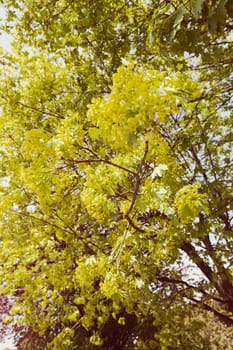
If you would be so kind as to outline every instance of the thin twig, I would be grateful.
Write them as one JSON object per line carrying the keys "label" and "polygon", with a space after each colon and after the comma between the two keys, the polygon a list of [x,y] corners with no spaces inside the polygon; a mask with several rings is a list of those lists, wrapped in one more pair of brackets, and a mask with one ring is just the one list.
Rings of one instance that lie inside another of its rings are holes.
{"label": "thin twig", "polygon": [[33,110],[41,114],[44,114],[52,116],[60,119],[64,119],[64,116],[63,116],[59,114],[54,113],[47,111],[41,110],[38,108],[31,106],[19,101],[18,103],[17,101],[17,104],[29,109]]}
{"label": "thin twig", "polygon": [[133,171],[132,171],[129,169],[117,164],[105,159],[87,159],[85,160],[67,160],[71,163],[80,164],[85,163],[89,164],[94,163],[104,163],[115,167],[125,171],[135,176],[138,174]]}

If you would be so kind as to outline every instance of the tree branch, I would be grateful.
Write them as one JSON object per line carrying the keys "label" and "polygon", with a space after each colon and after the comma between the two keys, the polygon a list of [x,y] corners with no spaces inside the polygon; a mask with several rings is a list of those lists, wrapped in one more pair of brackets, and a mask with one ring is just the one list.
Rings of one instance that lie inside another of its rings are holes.
{"label": "tree branch", "polygon": [[184,242],[181,247],[181,248],[190,258],[199,268],[208,279],[210,282],[214,283],[215,281],[214,277],[214,273],[211,269],[201,258],[196,251],[192,244],[188,242]]}
{"label": "tree branch", "polygon": [[104,163],[112,166],[127,172],[135,176],[138,175],[133,171],[132,171],[129,169],[115,163],[105,159],[87,159],[85,160],[66,160],[64,161],[69,161],[71,163],[80,164],[85,163],[89,164],[94,163]]}
{"label": "tree branch", "polygon": [[141,181],[141,177],[143,172],[143,168],[148,151],[148,141],[146,141],[145,145],[145,149],[143,157],[138,167],[137,172],[135,175],[136,179],[136,183],[135,186],[134,191],[130,205],[125,215],[125,217],[131,226],[135,228],[137,230],[141,232],[143,232],[145,231],[139,228],[139,227],[135,225],[130,217],[130,215],[134,207],[137,197],[140,187]]}
{"label": "tree branch", "polygon": [[54,113],[47,111],[42,110],[38,108],[31,106],[28,105],[22,102],[18,101],[17,104],[22,106],[28,109],[34,110],[35,111],[41,114],[49,115],[60,119],[65,119],[64,116]]}
{"label": "tree branch", "polygon": [[206,310],[212,312],[220,321],[224,323],[228,326],[232,326],[233,324],[233,319],[228,316],[224,314],[223,314],[215,309],[209,305],[198,300],[194,298],[191,298],[189,299],[193,301],[197,304],[192,306],[197,307],[201,307]]}
{"label": "tree branch", "polygon": [[219,298],[214,295],[207,293],[208,292],[199,286],[192,285],[185,281],[169,277],[165,276],[161,276],[163,277],[157,277],[157,280],[161,282],[169,283],[174,284],[181,284],[185,286],[190,289],[196,290],[196,291],[201,293],[210,299],[214,300],[220,303],[223,303],[224,305],[225,301],[223,299]]}

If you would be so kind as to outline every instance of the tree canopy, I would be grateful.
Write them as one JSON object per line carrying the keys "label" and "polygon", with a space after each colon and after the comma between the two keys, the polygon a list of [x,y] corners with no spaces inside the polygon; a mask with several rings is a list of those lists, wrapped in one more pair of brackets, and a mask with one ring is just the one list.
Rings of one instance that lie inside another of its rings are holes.
{"label": "tree canopy", "polygon": [[13,34],[14,40],[11,53],[1,52],[0,101],[1,173],[0,232],[1,294],[14,296],[14,305],[5,321],[28,326],[28,338],[21,341],[21,350],[31,348],[30,338],[38,349],[150,349],[214,349],[202,330],[205,318],[196,318],[196,309],[205,316],[210,312],[225,326],[233,326],[232,225],[233,212],[232,183],[232,120],[233,6],[230,0],[209,1],[197,0],[190,1],[128,0],[79,1],[47,0],[40,1],[4,0],[8,18],[2,29]]}

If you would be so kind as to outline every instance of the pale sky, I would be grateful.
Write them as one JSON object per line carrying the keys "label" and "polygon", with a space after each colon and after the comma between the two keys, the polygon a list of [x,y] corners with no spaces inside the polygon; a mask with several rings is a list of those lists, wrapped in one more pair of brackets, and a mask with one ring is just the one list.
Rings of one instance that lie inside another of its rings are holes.
{"label": "pale sky", "polygon": [[13,344],[12,340],[10,338],[8,341],[7,339],[4,343],[0,343],[0,350],[5,350],[3,349],[7,347],[10,348],[12,350],[16,350],[16,348]]}
{"label": "pale sky", "polygon": [[4,48],[4,50],[5,50],[9,51],[11,48],[10,41],[11,43],[11,38],[10,36],[6,34],[2,34],[1,36],[0,34],[0,46]]}
{"label": "pale sky", "polygon": [[[11,44],[10,46],[11,41],[11,37],[10,36],[6,34],[2,34],[1,36],[0,34],[0,46],[1,46],[6,50],[10,50],[11,48]],[[0,20],[1,22],[4,21],[5,17],[5,13],[4,9],[2,5],[0,5]],[[1,350],[1,347],[0,349]]]}

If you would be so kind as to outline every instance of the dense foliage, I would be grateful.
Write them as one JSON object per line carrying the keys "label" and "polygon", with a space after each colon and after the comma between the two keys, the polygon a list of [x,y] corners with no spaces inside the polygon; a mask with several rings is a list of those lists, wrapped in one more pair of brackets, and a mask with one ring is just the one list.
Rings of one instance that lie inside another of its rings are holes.
{"label": "dense foliage", "polygon": [[[1,145],[0,260],[1,294],[14,296],[14,304],[6,321],[28,326],[28,338],[22,335],[20,349],[30,349],[32,341],[38,349],[127,349],[214,349],[212,338],[201,330],[209,311],[222,323],[218,335],[224,327],[233,325],[232,234],[232,102],[233,81],[232,70],[233,55],[232,48],[233,9],[231,0],[208,1],[196,0],[187,2],[182,0],[167,1],[119,0],[83,1],[44,0],[38,1],[4,0],[9,19],[4,29],[15,35],[12,53],[2,52],[0,90],[1,109],[0,128]],[[225,332],[232,342],[232,327]],[[201,310],[203,317],[197,318],[194,309]]]}

